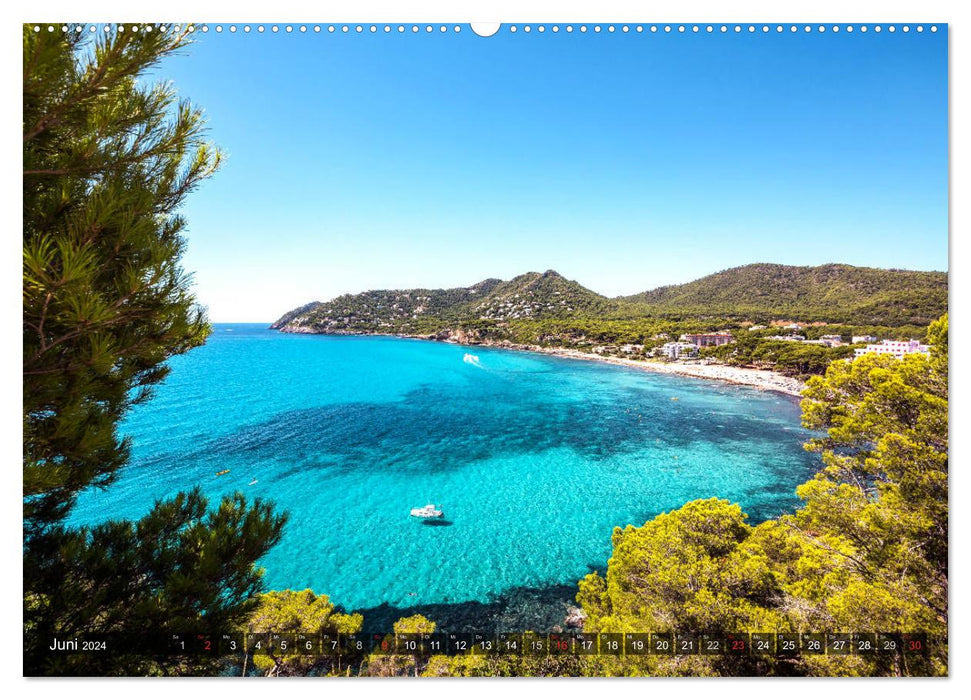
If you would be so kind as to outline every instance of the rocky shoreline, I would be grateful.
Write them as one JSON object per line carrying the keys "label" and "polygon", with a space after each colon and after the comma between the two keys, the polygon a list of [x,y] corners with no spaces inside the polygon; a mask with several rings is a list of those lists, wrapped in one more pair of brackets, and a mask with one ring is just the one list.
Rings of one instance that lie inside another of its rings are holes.
{"label": "rocky shoreline", "polygon": [[493,341],[476,338],[462,331],[447,330],[436,334],[428,335],[365,333],[354,331],[319,333],[304,326],[285,325],[276,329],[288,333],[340,335],[367,335],[429,340],[454,344],[534,352],[572,359],[602,362],[654,372],[721,381],[799,397],[805,386],[805,382],[768,370],[695,362],[668,362],[657,360],[641,360],[583,352],[567,348],[517,344],[509,341]]}

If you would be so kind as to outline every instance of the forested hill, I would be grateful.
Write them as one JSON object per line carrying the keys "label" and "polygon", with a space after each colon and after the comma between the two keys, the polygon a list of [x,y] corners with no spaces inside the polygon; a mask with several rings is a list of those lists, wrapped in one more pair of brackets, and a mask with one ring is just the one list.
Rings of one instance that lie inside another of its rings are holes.
{"label": "forested hill", "polygon": [[489,278],[470,287],[445,289],[375,290],[353,295],[343,295],[327,302],[314,302],[287,313],[270,327],[274,328],[314,332],[397,331],[418,321],[459,322],[478,319],[509,321],[517,319],[532,319],[606,316],[617,309],[618,304],[550,270],[544,273],[530,272],[506,281]]}
{"label": "forested hill", "polygon": [[282,316],[271,327],[292,332],[329,333],[383,332],[390,333],[431,332],[441,328],[486,322],[504,324],[538,320],[657,319],[678,320],[713,319],[765,321],[779,319],[842,324],[893,326],[926,324],[947,311],[947,273],[876,269],[834,264],[804,267],[757,263],[716,273],[686,284],[662,287],[628,297],[606,298],[550,270],[544,273],[530,272],[508,281],[488,279],[468,287],[444,289],[380,290],[341,296],[326,302],[312,302]]}
{"label": "forested hill", "polygon": [[948,281],[946,273],[882,269],[833,264],[810,267],[758,263],[730,269],[685,284],[663,287],[621,299],[634,305],[643,313],[649,315],[715,316],[732,317],[755,316],[796,317],[801,320],[883,325],[926,324],[940,316],[947,308]]}

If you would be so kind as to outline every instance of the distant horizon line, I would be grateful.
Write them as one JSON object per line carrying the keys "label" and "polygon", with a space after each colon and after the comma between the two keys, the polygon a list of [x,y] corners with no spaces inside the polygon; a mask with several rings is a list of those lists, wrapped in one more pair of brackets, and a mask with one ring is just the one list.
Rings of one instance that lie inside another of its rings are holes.
{"label": "distant horizon line", "polygon": [[265,324],[268,328],[274,321],[223,321],[211,320],[208,322],[212,325],[263,325]]}

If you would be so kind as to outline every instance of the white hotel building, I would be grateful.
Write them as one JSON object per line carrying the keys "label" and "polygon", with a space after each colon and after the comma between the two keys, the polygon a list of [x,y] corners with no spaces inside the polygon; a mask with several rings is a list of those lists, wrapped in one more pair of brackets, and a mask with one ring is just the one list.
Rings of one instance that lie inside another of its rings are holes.
{"label": "white hotel building", "polygon": [[919,353],[929,355],[929,346],[921,344],[916,340],[912,340],[906,341],[883,340],[880,344],[868,344],[865,349],[855,349],[855,356],[858,357],[865,354],[872,353],[888,355],[892,355],[899,359],[908,354]]}
{"label": "white hotel building", "polygon": [[694,358],[698,357],[698,346],[692,343],[678,342],[668,342],[663,345],[660,350],[662,355],[673,360]]}

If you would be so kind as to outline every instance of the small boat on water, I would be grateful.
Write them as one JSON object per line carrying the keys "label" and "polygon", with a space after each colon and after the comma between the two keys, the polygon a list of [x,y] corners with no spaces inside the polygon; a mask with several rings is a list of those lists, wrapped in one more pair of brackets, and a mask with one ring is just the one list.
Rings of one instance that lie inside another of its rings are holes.
{"label": "small boat on water", "polygon": [[478,356],[470,353],[465,353],[463,357],[463,362],[473,365],[477,367],[482,367]]}
{"label": "small boat on water", "polygon": [[258,483],[258,480],[254,478],[248,485],[252,486]]}
{"label": "small boat on water", "polygon": [[428,504],[423,507],[417,508],[412,508],[410,512],[410,516],[422,519],[432,519],[437,518],[439,519],[444,517],[444,513],[442,509],[432,504]]}
{"label": "small boat on water", "polygon": [[230,472],[232,470],[228,469],[224,469],[215,473],[215,476],[221,476],[226,474]]}

